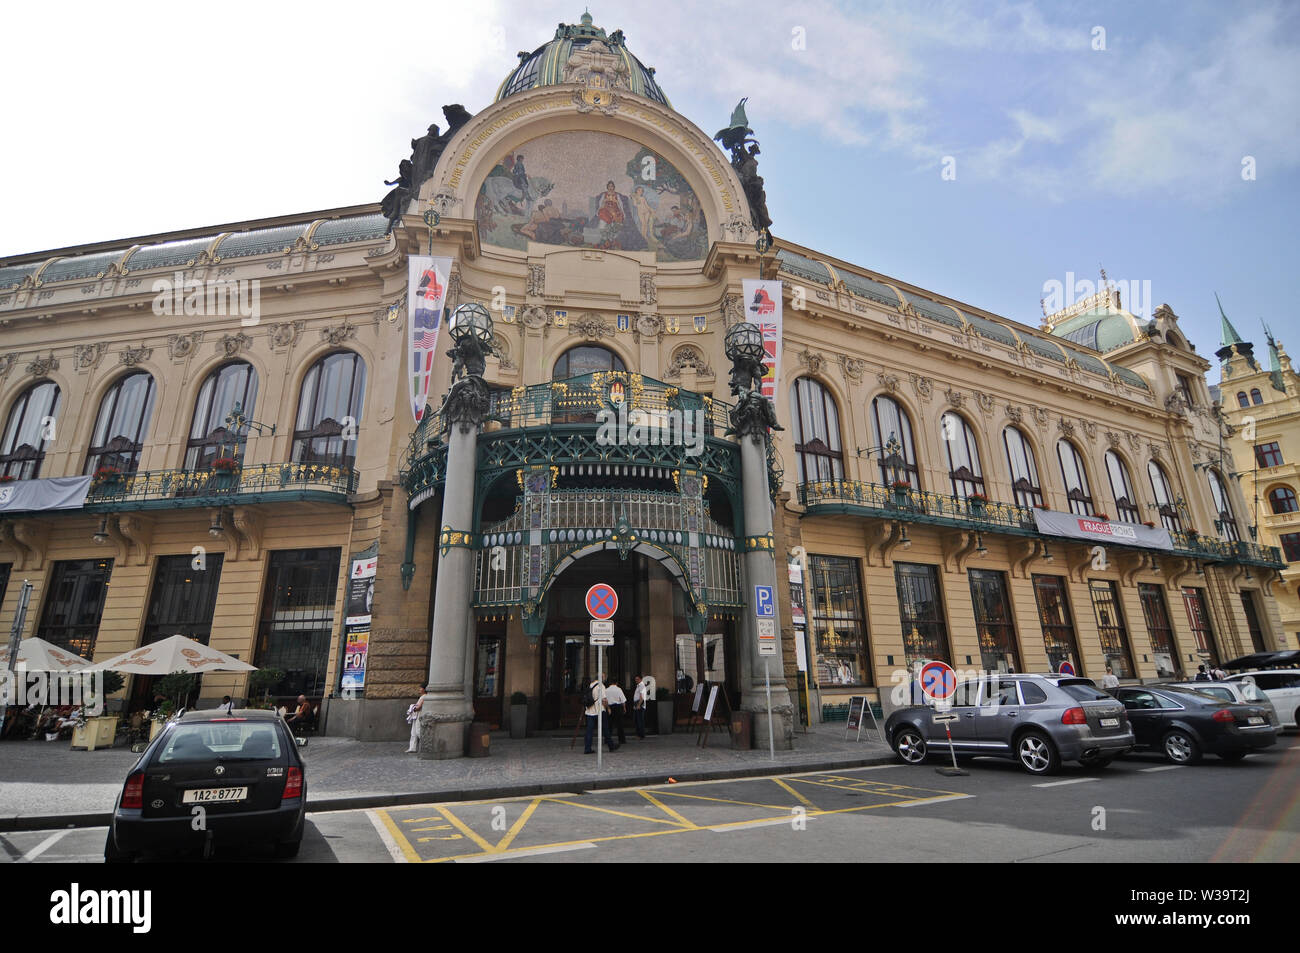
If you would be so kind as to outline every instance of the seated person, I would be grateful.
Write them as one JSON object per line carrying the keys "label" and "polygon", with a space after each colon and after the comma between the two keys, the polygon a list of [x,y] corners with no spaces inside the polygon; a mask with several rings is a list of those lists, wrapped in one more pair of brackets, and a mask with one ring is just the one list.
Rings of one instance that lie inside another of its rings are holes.
{"label": "seated person", "polygon": [[300,694],[297,700],[297,706],[294,714],[287,718],[288,724],[296,728],[305,728],[310,726],[313,718],[313,710],[311,705],[307,700],[304,695]]}

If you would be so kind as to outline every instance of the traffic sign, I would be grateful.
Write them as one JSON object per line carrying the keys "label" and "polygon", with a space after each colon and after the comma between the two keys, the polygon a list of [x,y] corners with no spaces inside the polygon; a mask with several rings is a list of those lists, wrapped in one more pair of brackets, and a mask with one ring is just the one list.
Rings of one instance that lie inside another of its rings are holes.
{"label": "traffic sign", "polygon": [[617,611],[618,603],[618,596],[612,587],[604,583],[597,583],[588,589],[585,602],[587,610],[594,619],[603,620],[611,619]]}
{"label": "traffic sign", "polygon": [[593,636],[612,636],[614,632],[614,624],[612,620],[601,620],[593,619],[589,621],[589,634]]}
{"label": "traffic sign", "polygon": [[589,644],[593,646],[614,646],[614,638],[612,634],[608,635],[593,634],[589,636]]}
{"label": "traffic sign", "polygon": [[948,665],[941,661],[929,661],[920,670],[920,682],[923,693],[930,699],[945,699],[951,696],[955,690],[956,684],[956,678],[954,670]]}
{"label": "traffic sign", "polygon": [[775,626],[775,620],[770,618],[760,618],[756,620],[759,652],[760,657],[777,655],[777,644]]}
{"label": "traffic sign", "polygon": [[932,715],[932,721],[935,723],[948,723],[958,721],[958,715],[954,712],[947,712],[939,713],[937,712]]}
{"label": "traffic sign", "polygon": [[1068,661],[1063,661],[1059,667],[1059,673],[1068,676],[1074,676],[1076,673],[1072,664]]}
{"label": "traffic sign", "polygon": [[754,607],[756,618],[775,618],[775,610],[774,587],[757,585],[754,587],[755,593]]}

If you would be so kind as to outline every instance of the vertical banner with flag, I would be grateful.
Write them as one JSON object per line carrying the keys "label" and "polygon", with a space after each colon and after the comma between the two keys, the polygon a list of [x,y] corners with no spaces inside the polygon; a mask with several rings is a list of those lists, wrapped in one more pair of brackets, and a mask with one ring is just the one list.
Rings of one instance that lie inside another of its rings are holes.
{"label": "vertical banner with flag", "polygon": [[421,420],[427,403],[438,335],[444,312],[452,259],[444,257],[410,256],[408,283],[408,333],[410,368],[410,392],[413,415],[418,424]]}
{"label": "vertical banner with flag", "polygon": [[746,311],[745,318],[761,328],[763,335],[765,354],[764,363],[767,369],[761,387],[763,396],[775,402],[780,368],[783,305],[781,281],[771,280],[744,279],[742,283]]}

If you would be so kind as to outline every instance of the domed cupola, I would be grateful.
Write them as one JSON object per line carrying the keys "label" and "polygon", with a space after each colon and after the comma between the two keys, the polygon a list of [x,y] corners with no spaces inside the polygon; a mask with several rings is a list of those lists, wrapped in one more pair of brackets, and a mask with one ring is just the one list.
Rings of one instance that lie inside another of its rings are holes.
{"label": "domed cupola", "polygon": [[604,29],[595,27],[590,13],[584,13],[578,25],[559,24],[553,39],[531,53],[519,52],[520,63],[505,79],[499,88],[494,101],[498,102],[512,95],[542,86],[574,83],[589,87],[625,91],[648,98],[670,107],[668,99],[655,81],[653,68],[645,66],[625,48],[622,30],[607,35]]}

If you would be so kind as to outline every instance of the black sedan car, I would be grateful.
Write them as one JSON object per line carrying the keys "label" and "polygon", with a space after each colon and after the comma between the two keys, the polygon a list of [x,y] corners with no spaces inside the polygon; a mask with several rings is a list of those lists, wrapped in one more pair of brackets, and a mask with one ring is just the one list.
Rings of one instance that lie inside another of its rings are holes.
{"label": "black sedan car", "polygon": [[1277,730],[1267,709],[1258,705],[1228,702],[1192,689],[1167,685],[1147,686],[1115,689],[1114,694],[1124,704],[1139,747],[1160,750],[1168,760],[1176,764],[1195,764],[1206,751],[1229,761],[1239,761],[1250,752],[1276,744]]}
{"label": "black sedan car", "polygon": [[271,845],[278,857],[296,856],[303,835],[306,798],[304,766],[295,741],[283,719],[268,711],[238,710],[231,714],[220,711],[191,712],[169,724],[149,745],[129,773],[115,807],[105,847],[106,862],[130,861],[142,852],[202,849],[238,842]]}

